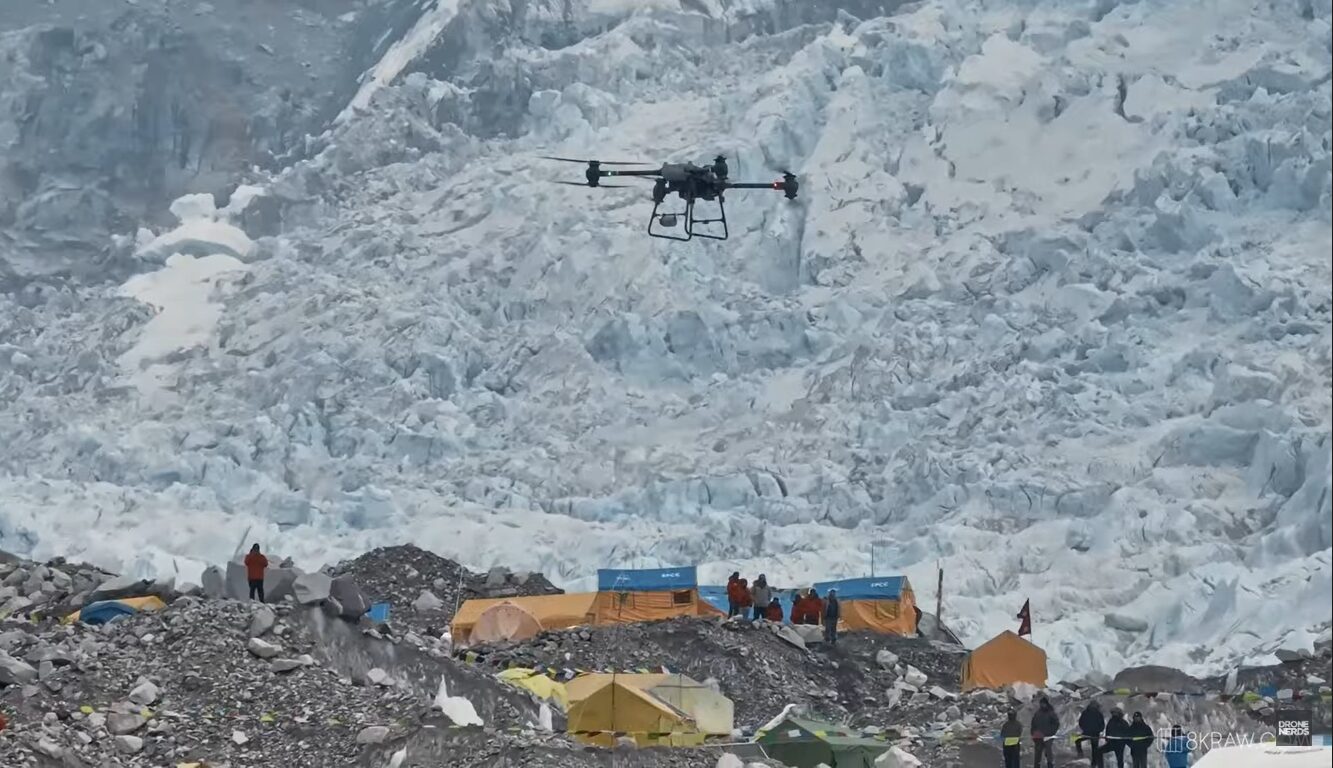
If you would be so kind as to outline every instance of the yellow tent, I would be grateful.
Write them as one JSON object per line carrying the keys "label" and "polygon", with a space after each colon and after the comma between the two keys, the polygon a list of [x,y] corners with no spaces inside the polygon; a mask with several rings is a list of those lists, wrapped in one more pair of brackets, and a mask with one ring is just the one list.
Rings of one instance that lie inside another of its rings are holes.
{"label": "yellow tent", "polygon": [[79,620],[95,624],[103,623],[116,617],[142,611],[158,611],[165,607],[165,602],[157,596],[150,595],[93,602],[63,618],[62,623],[72,623]]}
{"label": "yellow tent", "polygon": [[506,603],[519,607],[537,620],[544,629],[560,629],[592,623],[592,611],[596,593],[577,593],[521,597],[469,600],[463,603],[451,624],[451,632],[455,642],[467,644],[473,642],[471,638],[474,628],[484,612],[495,606]]}
{"label": "yellow tent", "polygon": [[538,673],[529,668],[520,668],[516,667],[501,671],[496,677],[509,684],[525,689],[541,699],[550,701],[557,705],[561,711],[566,711],[570,703],[565,684],[556,681],[545,674]]}
{"label": "yellow tent", "polygon": [[830,590],[836,590],[840,604],[840,627],[845,630],[866,630],[887,634],[909,636],[916,635],[917,627],[914,592],[905,576],[883,576],[848,579],[837,581],[816,583],[814,587],[821,596],[826,596]]}
{"label": "yellow tent", "polygon": [[734,707],[730,699],[707,686],[683,674],[649,673],[589,673],[577,677],[565,684],[565,690],[572,705],[597,693],[613,682],[645,692],[655,699],[686,716],[693,724],[693,729],[708,735],[729,735],[734,727]]}
{"label": "yellow tent", "polygon": [[471,630],[469,641],[473,643],[483,643],[510,640],[522,640],[535,636],[544,629],[542,623],[526,609],[511,602],[507,601],[488,608],[479,615]]}
{"label": "yellow tent", "polygon": [[1006,630],[969,653],[962,663],[961,686],[964,691],[979,688],[999,688],[1015,682],[1023,682],[1044,688],[1047,678],[1047,658],[1043,650],[1011,631]]}
{"label": "yellow tent", "polygon": [[598,678],[579,688],[578,695],[572,689],[579,678],[566,685],[571,701],[568,712],[568,731],[581,742],[613,747],[618,736],[630,737],[640,746],[693,746],[703,743],[705,737],[686,714],[626,680],[634,675],[589,676]]}

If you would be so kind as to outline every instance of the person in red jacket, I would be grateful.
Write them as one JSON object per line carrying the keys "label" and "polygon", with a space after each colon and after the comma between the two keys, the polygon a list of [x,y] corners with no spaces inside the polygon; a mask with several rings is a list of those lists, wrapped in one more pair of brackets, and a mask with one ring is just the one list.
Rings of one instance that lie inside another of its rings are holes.
{"label": "person in red jacket", "polygon": [[740,605],[741,601],[740,594],[740,580],[739,572],[733,572],[729,578],[727,583],[728,613],[729,618],[738,614],[741,610]]}
{"label": "person in red jacket", "polygon": [[244,559],[248,582],[250,599],[257,599],[261,603],[265,602],[264,587],[265,572],[268,565],[268,559],[261,553],[259,544],[255,543]]}
{"label": "person in red jacket", "polygon": [[783,611],[778,598],[773,597],[765,610],[764,617],[767,621],[778,623],[783,622]]}
{"label": "person in red jacket", "polygon": [[826,604],[824,599],[820,598],[816,590],[813,587],[810,591],[810,615],[811,619],[810,624],[821,624],[826,610]]}
{"label": "person in red jacket", "polygon": [[744,578],[740,578],[737,583],[738,600],[737,604],[739,609],[738,614],[744,616],[752,606],[753,602],[749,587],[748,580]]}

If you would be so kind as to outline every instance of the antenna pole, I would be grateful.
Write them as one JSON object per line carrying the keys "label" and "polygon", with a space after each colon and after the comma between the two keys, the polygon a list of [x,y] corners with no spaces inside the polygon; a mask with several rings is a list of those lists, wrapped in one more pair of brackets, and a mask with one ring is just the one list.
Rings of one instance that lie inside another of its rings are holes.
{"label": "antenna pole", "polygon": [[937,600],[936,611],[937,625],[942,629],[944,625],[942,619],[942,596],[944,577],[943,570],[938,560],[937,563]]}

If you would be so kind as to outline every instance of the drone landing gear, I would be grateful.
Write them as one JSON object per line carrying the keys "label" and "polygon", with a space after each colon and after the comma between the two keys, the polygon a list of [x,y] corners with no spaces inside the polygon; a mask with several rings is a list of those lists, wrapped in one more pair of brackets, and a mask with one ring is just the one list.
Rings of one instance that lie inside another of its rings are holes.
{"label": "drone landing gear", "polygon": [[[653,237],[681,241],[688,241],[696,237],[707,239],[724,240],[728,239],[728,230],[723,199],[719,197],[717,218],[698,218],[695,214],[695,199],[687,199],[683,212],[658,212],[662,202],[655,200],[654,208],[649,221],[648,234]],[[721,224],[720,234],[713,230],[711,224]],[[681,234],[673,232],[669,233],[663,230],[675,230],[678,226],[682,226]]]}

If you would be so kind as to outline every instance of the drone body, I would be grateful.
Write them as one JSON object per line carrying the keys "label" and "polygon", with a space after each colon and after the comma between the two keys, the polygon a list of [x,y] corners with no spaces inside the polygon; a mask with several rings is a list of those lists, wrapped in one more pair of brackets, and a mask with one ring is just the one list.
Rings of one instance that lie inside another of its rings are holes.
{"label": "drone body", "polygon": [[[646,163],[581,160],[557,157],[545,158],[566,162],[586,163],[585,182],[557,182],[568,185],[594,187],[623,187],[627,185],[601,183],[601,179],[623,177],[649,180],[653,182],[652,197],[654,204],[648,227],[648,234],[653,237],[687,242],[694,237],[721,240],[727,239],[728,233],[725,212],[725,191],[733,189],[770,189],[784,192],[786,199],[796,200],[799,184],[794,174],[784,171],[782,179],[774,182],[734,182],[729,180],[727,163],[724,157],[718,155],[710,165],[696,165],[692,163],[666,163],[655,169],[606,169],[602,166],[634,166]],[[701,218],[695,216],[695,203],[700,200],[717,202],[717,217]],[[679,196],[685,205],[681,211],[658,212],[671,194]],[[683,219],[683,236],[665,231],[675,229]],[[720,223],[720,233],[707,226]],[[698,230],[695,225],[705,225]]]}

